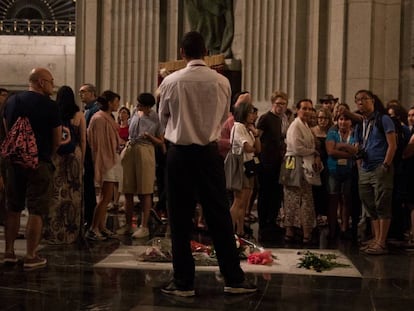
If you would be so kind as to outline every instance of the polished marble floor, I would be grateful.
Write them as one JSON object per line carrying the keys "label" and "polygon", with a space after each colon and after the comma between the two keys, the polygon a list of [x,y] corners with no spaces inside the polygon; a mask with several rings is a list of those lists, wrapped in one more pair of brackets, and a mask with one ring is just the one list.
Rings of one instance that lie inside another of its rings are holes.
{"label": "polished marble floor", "polygon": [[[247,277],[258,286],[260,292],[244,296],[229,296],[223,294],[223,283],[219,275],[213,272],[199,272],[196,277],[196,296],[192,298],[179,298],[167,296],[160,292],[160,288],[171,276],[171,271],[155,271],[94,268],[94,264],[100,261],[122,244],[131,245],[138,245],[146,242],[126,238],[97,243],[83,242],[68,246],[60,246],[44,245],[40,253],[49,259],[47,267],[32,271],[24,271],[20,265],[10,266],[0,264],[0,310],[54,310],[58,311],[87,310],[220,310],[288,310],[365,310],[390,310],[395,311],[412,309],[414,305],[414,252],[395,243],[390,246],[390,254],[376,257],[360,254],[357,246],[349,241],[339,241],[327,243],[322,233],[318,247],[329,248],[337,248],[347,255],[362,274],[362,278],[314,276],[283,274],[266,275],[249,273]],[[279,238],[272,242],[262,242],[263,247],[286,247]],[[113,223],[119,220],[114,216]]]}

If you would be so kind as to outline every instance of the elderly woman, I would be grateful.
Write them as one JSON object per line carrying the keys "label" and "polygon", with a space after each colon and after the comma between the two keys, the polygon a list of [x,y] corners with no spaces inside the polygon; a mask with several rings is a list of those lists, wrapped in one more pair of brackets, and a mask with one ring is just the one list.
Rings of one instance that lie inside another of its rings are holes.
{"label": "elderly woman", "polygon": [[[286,156],[294,156],[296,160],[296,164],[302,172],[301,176],[305,176],[305,170],[302,166],[302,158],[303,160],[303,165],[313,170],[316,174],[320,172],[322,166],[320,157],[315,147],[315,137],[309,127],[308,122],[310,116],[313,110],[313,105],[311,99],[303,99],[296,104],[297,116],[288,129],[286,140],[287,147]],[[315,215],[311,184],[303,177],[300,182],[300,186],[284,186],[284,205],[285,213],[284,226],[286,227],[285,242],[291,242],[295,240],[295,232],[294,228],[302,228],[303,232],[303,243],[307,244],[311,242],[312,231],[315,225]]]}
{"label": "elderly woman", "polygon": [[[253,160],[255,153],[260,153],[260,141],[258,131],[254,126],[255,114],[255,110],[252,104],[246,102],[242,102],[234,109],[234,118],[235,122],[231,131],[230,140],[232,151],[235,154],[243,154],[243,162]],[[247,207],[248,207],[254,184],[254,176],[248,176],[243,174],[242,189],[238,191],[234,191],[234,200],[230,210],[231,214],[235,233],[240,236],[244,236],[244,219]]]}

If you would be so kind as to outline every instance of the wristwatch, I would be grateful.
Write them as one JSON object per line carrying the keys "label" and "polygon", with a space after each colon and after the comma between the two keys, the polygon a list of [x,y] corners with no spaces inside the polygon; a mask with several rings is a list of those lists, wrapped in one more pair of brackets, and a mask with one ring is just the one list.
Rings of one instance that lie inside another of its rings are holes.
{"label": "wristwatch", "polygon": [[387,163],[383,163],[382,165],[385,169],[389,169],[390,167]]}

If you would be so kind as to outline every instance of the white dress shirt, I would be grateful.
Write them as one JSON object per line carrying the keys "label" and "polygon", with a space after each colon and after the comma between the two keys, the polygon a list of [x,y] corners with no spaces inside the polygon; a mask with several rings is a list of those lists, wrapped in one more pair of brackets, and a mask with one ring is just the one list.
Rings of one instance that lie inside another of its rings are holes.
{"label": "white dress shirt", "polygon": [[160,94],[159,117],[162,125],[165,129],[165,139],[175,144],[182,145],[188,145],[193,144],[202,145],[206,145],[219,139],[221,134],[221,126],[227,118],[230,105],[231,91],[230,84],[227,78],[207,66],[204,61],[199,59],[189,61],[186,67],[169,75],[164,79],[159,88]]}

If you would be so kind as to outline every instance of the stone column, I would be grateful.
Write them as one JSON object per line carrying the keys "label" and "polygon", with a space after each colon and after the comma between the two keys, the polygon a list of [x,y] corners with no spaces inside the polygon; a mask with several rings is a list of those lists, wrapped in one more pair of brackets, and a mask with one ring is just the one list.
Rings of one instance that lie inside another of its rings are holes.
{"label": "stone column", "polygon": [[349,0],[348,4],[347,29],[346,68],[345,93],[345,101],[352,104],[355,92],[360,89],[370,89],[375,93],[385,102],[393,98],[398,98],[400,47],[401,0],[385,0],[381,1],[373,0]]}
{"label": "stone column", "polygon": [[157,77],[159,50],[159,23],[160,9],[159,1],[147,0],[105,0],[95,1],[77,0],[77,16],[80,16],[78,27],[79,37],[77,41],[77,66],[79,73],[77,79],[77,85],[85,81],[97,84],[98,92],[110,89],[120,94],[122,103],[135,104],[137,95],[142,92],[154,92],[157,86]]}

